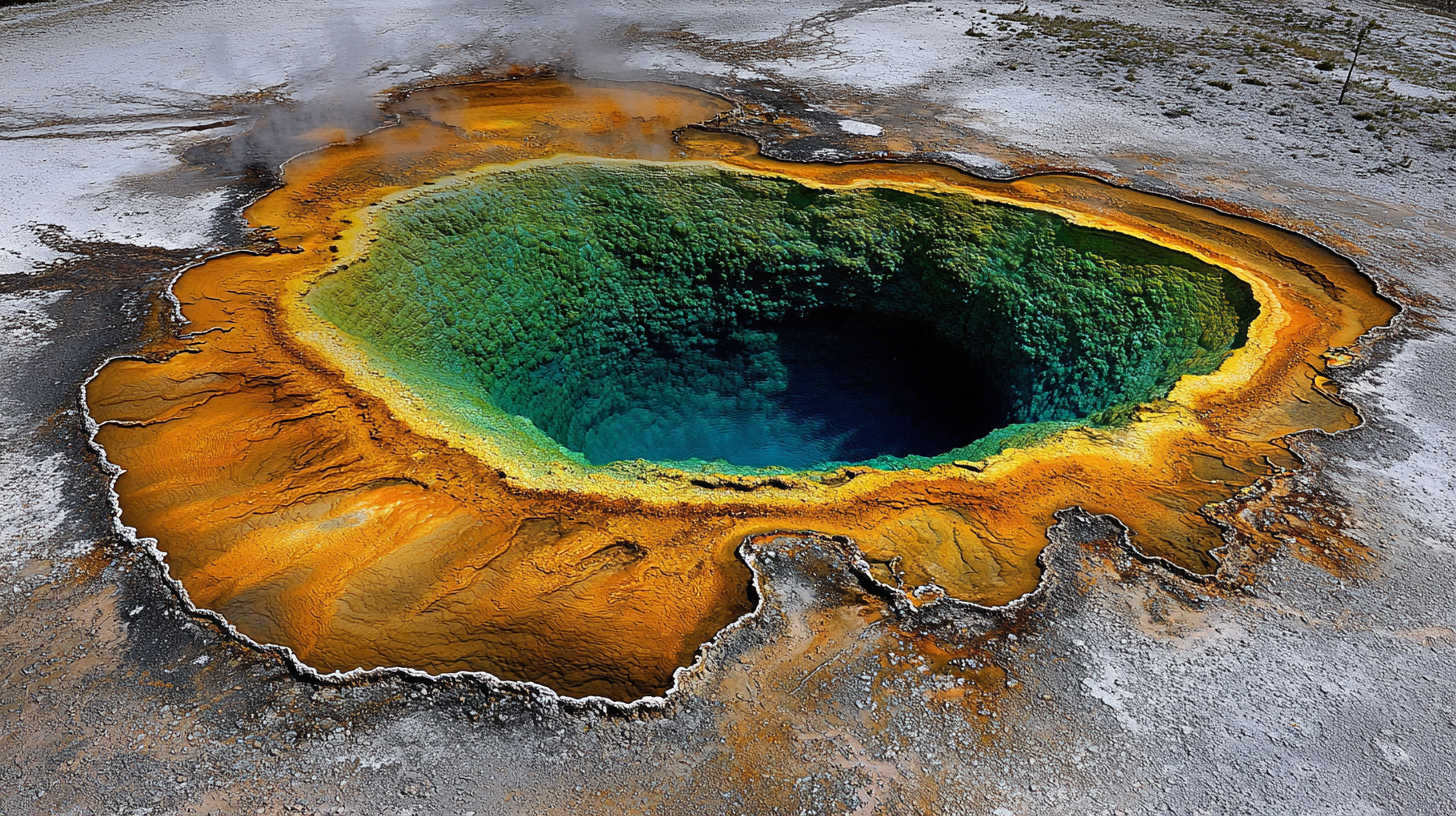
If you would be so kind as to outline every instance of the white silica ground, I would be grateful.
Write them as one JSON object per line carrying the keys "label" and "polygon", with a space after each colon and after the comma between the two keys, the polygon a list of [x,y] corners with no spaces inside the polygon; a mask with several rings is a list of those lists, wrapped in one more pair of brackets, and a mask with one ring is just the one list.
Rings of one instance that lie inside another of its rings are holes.
{"label": "white silica ground", "polygon": [[[25,371],[43,356],[51,333],[60,327],[49,311],[67,292],[59,291],[0,295],[0,347],[5,350],[0,359],[0,415],[11,421],[0,422],[0,570],[2,591],[23,591],[26,583],[16,574],[45,549],[40,544],[56,537],[67,517],[63,496],[66,463],[59,453],[36,459],[24,450],[29,442],[24,425],[15,421],[28,413],[18,399]],[[75,543],[63,549],[69,556],[77,554]]]}

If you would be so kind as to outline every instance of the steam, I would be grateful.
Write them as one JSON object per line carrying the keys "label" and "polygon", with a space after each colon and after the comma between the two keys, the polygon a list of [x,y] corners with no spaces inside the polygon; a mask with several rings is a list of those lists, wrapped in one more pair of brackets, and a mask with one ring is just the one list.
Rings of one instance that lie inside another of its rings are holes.
{"label": "steam", "polygon": [[537,64],[552,64],[563,65],[586,71],[603,70],[611,71],[622,64],[622,48],[618,31],[623,27],[594,6],[578,3],[555,3],[544,0],[522,0],[513,4],[513,23],[502,32],[500,53],[506,62],[524,65]]}
{"label": "steam", "polygon": [[[247,105],[246,95],[256,96],[261,118],[248,132],[231,140],[223,154],[204,157],[227,173],[266,172],[291,156],[332,141],[352,139],[387,122],[381,106],[387,90],[437,77],[499,72],[514,66],[548,65],[561,70],[607,75],[616,74],[624,63],[620,23],[586,4],[521,0],[492,8],[456,0],[438,0],[410,7],[411,22],[390,26],[374,8],[357,14],[342,8],[330,18],[308,20],[308,30],[292,34],[296,45],[285,54],[276,46],[265,47],[263,55],[251,56],[257,45],[254,30],[216,30],[208,36],[204,63],[208,86],[230,88],[235,101]],[[293,57],[291,66],[280,63],[283,56]]]}
{"label": "steam", "polygon": [[[0,269],[25,270],[56,255],[33,238],[29,223],[56,224],[75,234],[171,246],[179,242],[231,245],[237,240],[236,207],[276,181],[277,167],[289,157],[388,124],[380,105],[385,91],[438,77],[490,73],[515,65],[543,65],[600,77],[621,76],[624,31],[634,9],[532,0],[427,0],[418,3],[340,2],[294,3],[214,0],[201,4],[108,3],[72,11],[64,22],[37,12],[6,18],[18,24],[0,28],[0,72],[6,76],[5,97],[0,103],[0,130],[76,122],[78,130],[54,140],[4,142],[13,201],[0,207]],[[177,155],[225,185],[209,184],[195,173],[175,174]],[[129,206],[138,195],[147,197],[148,207]]]}

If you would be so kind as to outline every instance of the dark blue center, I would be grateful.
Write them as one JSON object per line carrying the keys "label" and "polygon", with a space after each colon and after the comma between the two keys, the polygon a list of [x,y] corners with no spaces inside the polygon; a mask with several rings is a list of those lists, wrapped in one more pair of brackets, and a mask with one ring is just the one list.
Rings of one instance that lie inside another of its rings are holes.
{"label": "dark blue center", "polygon": [[[988,365],[918,321],[830,307],[776,322],[718,341],[706,372],[694,370],[696,359],[684,359],[661,369],[671,373],[630,410],[601,418],[587,434],[581,451],[593,465],[639,458],[658,461],[723,460],[738,466],[801,469],[828,462],[853,462],[884,456],[935,456],[966,445],[1007,424],[1010,401],[1001,378]],[[720,393],[713,386],[731,383],[732,393]]]}

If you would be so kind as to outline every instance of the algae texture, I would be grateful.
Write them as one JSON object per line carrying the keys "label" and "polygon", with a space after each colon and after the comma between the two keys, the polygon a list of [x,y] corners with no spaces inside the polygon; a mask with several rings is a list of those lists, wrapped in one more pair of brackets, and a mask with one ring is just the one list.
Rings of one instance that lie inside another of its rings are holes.
{"label": "algae texture", "polygon": [[[1135,405],[1165,396],[1179,376],[1211,372],[1239,344],[1258,309],[1248,286],[1226,270],[1139,239],[1073,225],[1059,217],[959,195],[880,187],[833,189],[702,165],[578,161],[537,165],[483,174],[466,183],[390,205],[378,218],[378,239],[365,258],[319,282],[308,298],[315,311],[361,343],[382,367],[442,410],[521,457],[591,466],[636,459],[689,469],[752,472],[817,469],[858,461],[885,468],[919,467],[1025,445],[1072,423],[1124,421]],[[812,409],[815,402],[843,400],[846,394],[793,395],[790,339],[805,336],[806,328],[843,333],[922,330],[914,367],[920,380],[945,380],[942,418],[965,429],[945,450],[911,450],[912,444],[865,438],[851,418]]]}

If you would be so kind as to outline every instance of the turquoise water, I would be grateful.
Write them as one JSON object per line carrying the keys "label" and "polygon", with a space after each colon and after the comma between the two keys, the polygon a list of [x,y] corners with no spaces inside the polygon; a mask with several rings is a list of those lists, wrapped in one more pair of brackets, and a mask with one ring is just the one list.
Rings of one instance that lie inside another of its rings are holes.
{"label": "turquoise water", "polygon": [[899,468],[991,453],[1076,422],[1113,422],[1131,406],[1163,396],[1180,375],[1210,372],[1240,343],[1256,309],[1249,287],[1224,270],[1134,238],[1073,226],[1053,216],[961,197],[875,189],[834,191],[703,167],[581,163],[540,166],[496,173],[392,207],[381,217],[380,238],[368,258],[323,281],[309,297],[317,312],[360,340],[408,385],[509,446],[594,465],[639,459],[700,468],[797,470],[853,461]]}

